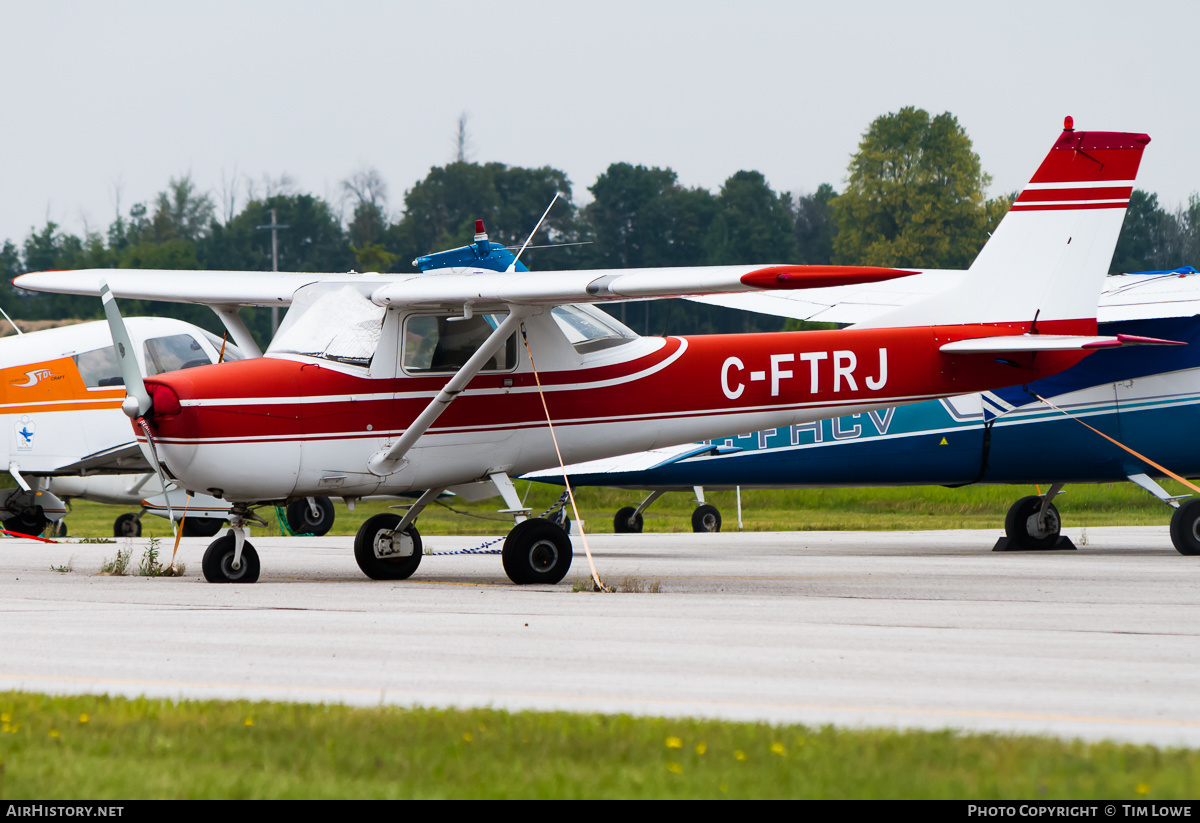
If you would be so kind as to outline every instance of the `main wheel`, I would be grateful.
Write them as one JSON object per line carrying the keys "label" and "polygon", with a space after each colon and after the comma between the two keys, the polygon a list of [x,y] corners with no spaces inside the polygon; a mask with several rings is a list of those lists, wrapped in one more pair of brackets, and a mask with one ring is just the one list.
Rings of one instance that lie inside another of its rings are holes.
{"label": "main wheel", "polygon": [[184,536],[193,537],[211,537],[217,534],[227,525],[227,521],[221,518],[187,517],[183,521],[182,531]]}
{"label": "main wheel", "polygon": [[202,559],[202,569],[206,580],[211,583],[253,583],[258,580],[260,572],[260,562],[256,551],[248,541],[244,541],[240,565],[236,570],[233,566],[235,551],[235,539],[233,531],[229,531],[209,545]]}
{"label": "main wheel", "polygon": [[719,532],[721,525],[721,517],[718,509],[712,505],[706,504],[702,504],[695,509],[692,516],[692,524],[693,532]]}
{"label": "main wheel", "polygon": [[[410,524],[403,533],[397,534],[395,530],[402,518],[397,515],[385,513],[371,517],[361,526],[356,535],[354,544],[355,558],[360,568],[368,577],[378,580],[400,580],[409,578],[419,566],[422,555],[422,541],[415,525]],[[411,553],[403,556],[397,552],[410,548],[406,543],[411,545]]]}
{"label": "main wheel", "polygon": [[1171,519],[1170,532],[1172,542],[1177,551],[1183,555],[1193,556],[1200,555],[1200,498],[1184,504],[1175,509]]}
{"label": "main wheel", "polygon": [[643,519],[641,514],[635,514],[637,508],[631,507],[624,507],[617,512],[614,518],[614,533],[641,533],[643,529]]}
{"label": "main wheel", "polygon": [[1059,539],[1061,528],[1061,521],[1058,511],[1054,505],[1050,504],[1047,511],[1045,528],[1038,528],[1038,515],[1042,505],[1042,498],[1038,496],[1028,496],[1018,500],[1010,508],[1005,519],[1005,531],[1010,540],[1027,549],[1052,549]]}
{"label": "main wheel", "polygon": [[319,511],[314,515],[307,499],[295,501],[287,507],[286,514],[288,525],[293,534],[310,534],[314,536],[324,536],[329,532],[333,524],[335,517],[334,505],[328,497],[315,497],[314,501]]}
{"label": "main wheel", "polygon": [[514,527],[505,540],[502,552],[503,567],[510,580],[517,584],[554,584],[560,582],[568,572],[572,561],[572,548],[570,539],[562,529],[548,520],[533,518],[525,521]]}
{"label": "main wheel", "polygon": [[139,516],[134,513],[125,513],[116,518],[114,525],[114,537],[141,537],[142,529]]}

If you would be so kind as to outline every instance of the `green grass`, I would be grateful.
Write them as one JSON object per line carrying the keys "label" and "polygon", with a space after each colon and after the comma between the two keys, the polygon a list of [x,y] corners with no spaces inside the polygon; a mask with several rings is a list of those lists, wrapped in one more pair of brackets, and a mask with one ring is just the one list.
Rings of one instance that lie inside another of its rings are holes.
{"label": "green grass", "polygon": [[[743,522],[745,531],[838,530],[905,530],[1002,528],[1006,510],[1016,499],[1038,491],[1032,486],[975,486],[963,488],[917,487],[822,489],[748,490],[742,493]],[[1070,485],[1055,501],[1066,527],[1133,525],[1167,525],[1171,509],[1130,483]],[[502,504],[498,498],[471,504],[456,498],[427,508],[417,521],[422,534],[503,535],[512,521],[496,512]],[[588,532],[610,533],[616,510],[637,505],[646,493],[590,488],[577,490],[577,497]],[[645,532],[691,532],[690,517],[695,504],[691,493],[667,493],[644,513]],[[75,500],[66,519],[71,536],[111,536],[113,520],[127,509]],[[401,501],[360,503],[352,514],[335,498],[336,520],[332,534],[351,536],[365,519]],[[560,487],[519,481],[516,486],[536,515],[552,504],[562,491]],[[737,530],[736,500],[734,491],[706,493],[706,500],[721,509],[724,532]],[[144,536],[170,537],[170,528],[164,518],[143,517]],[[273,526],[259,533],[280,534],[272,507],[258,510]],[[1164,484],[1172,494],[1188,493],[1181,485],[1169,481]]]}
{"label": "green grass", "polygon": [[382,708],[238,702],[180,702],[88,696],[62,697],[8,691],[0,694],[0,797],[5,799],[274,798],[755,798],[1188,799],[1200,794],[1200,751],[1107,743],[1090,744],[1020,736],[840,729],[584,714]]}

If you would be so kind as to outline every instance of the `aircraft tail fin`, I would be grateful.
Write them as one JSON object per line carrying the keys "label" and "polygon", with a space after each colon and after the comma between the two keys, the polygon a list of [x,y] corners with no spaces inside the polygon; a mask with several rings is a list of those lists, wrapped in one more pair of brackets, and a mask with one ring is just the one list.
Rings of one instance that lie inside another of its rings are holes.
{"label": "aircraft tail fin", "polygon": [[875,327],[1021,322],[1036,325],[1036,331],[1075,334],[1094,334],[1098,300],[1116,245],[1143,152],[1150,138],[1140,133],[1074,131],[1069,117],[1063,132],[956,288],[890,312],[861,325]]}

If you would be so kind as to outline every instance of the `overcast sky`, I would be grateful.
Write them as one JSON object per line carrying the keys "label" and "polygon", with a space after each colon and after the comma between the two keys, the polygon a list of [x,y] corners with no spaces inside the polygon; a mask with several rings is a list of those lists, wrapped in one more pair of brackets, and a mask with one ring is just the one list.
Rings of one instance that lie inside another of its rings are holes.
{"label": "overcast sky", "polygon": [[990,195],[1016,190],[1027,181],[1071,113],[1078,129],[1144,131],[1151,135],[1138,183],[1172,210],[1200,188],[1200,116],[1193,49],[1200,23],[1200,3],[1153,0],[1070,2],[825,2],[614,0],[588,4],[537,0],[406,2],[396,0],[140,2],[0,0],[0,239],[19,241],[49,218],[73,233],[106,228],[116,211],[152,199],[171,177],[188,174],[217,200],[236,178],[245,204],[246,180],[290,174],[301,190],[336,200],[339,181],[362,168],[376,167],[390,186],[390,209],[399,213],[405,190],[453,157],[457,118],[467,112],[472,160],[560,168],[570,175],[577,204],[600,173],[614,161],[672,167],[683,185],[714,189],[739,169],[761,170],[775,191],[810,192],[825,181],[841,191],[850,155],[873,118],[908,105],[956,115],[993,179]]}

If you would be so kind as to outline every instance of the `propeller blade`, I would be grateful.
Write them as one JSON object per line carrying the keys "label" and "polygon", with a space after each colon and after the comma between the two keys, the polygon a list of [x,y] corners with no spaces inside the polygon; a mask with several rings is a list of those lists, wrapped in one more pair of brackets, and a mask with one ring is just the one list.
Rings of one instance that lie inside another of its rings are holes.
{"label": "propeller blade", "polygon": [[150,410],[151,401],[144,384],[131,340],[110,288],[106,281],[102,280],[100,286],[101,298],[128,396],[122,405],[123,411],[131,418],[141,417]]}

